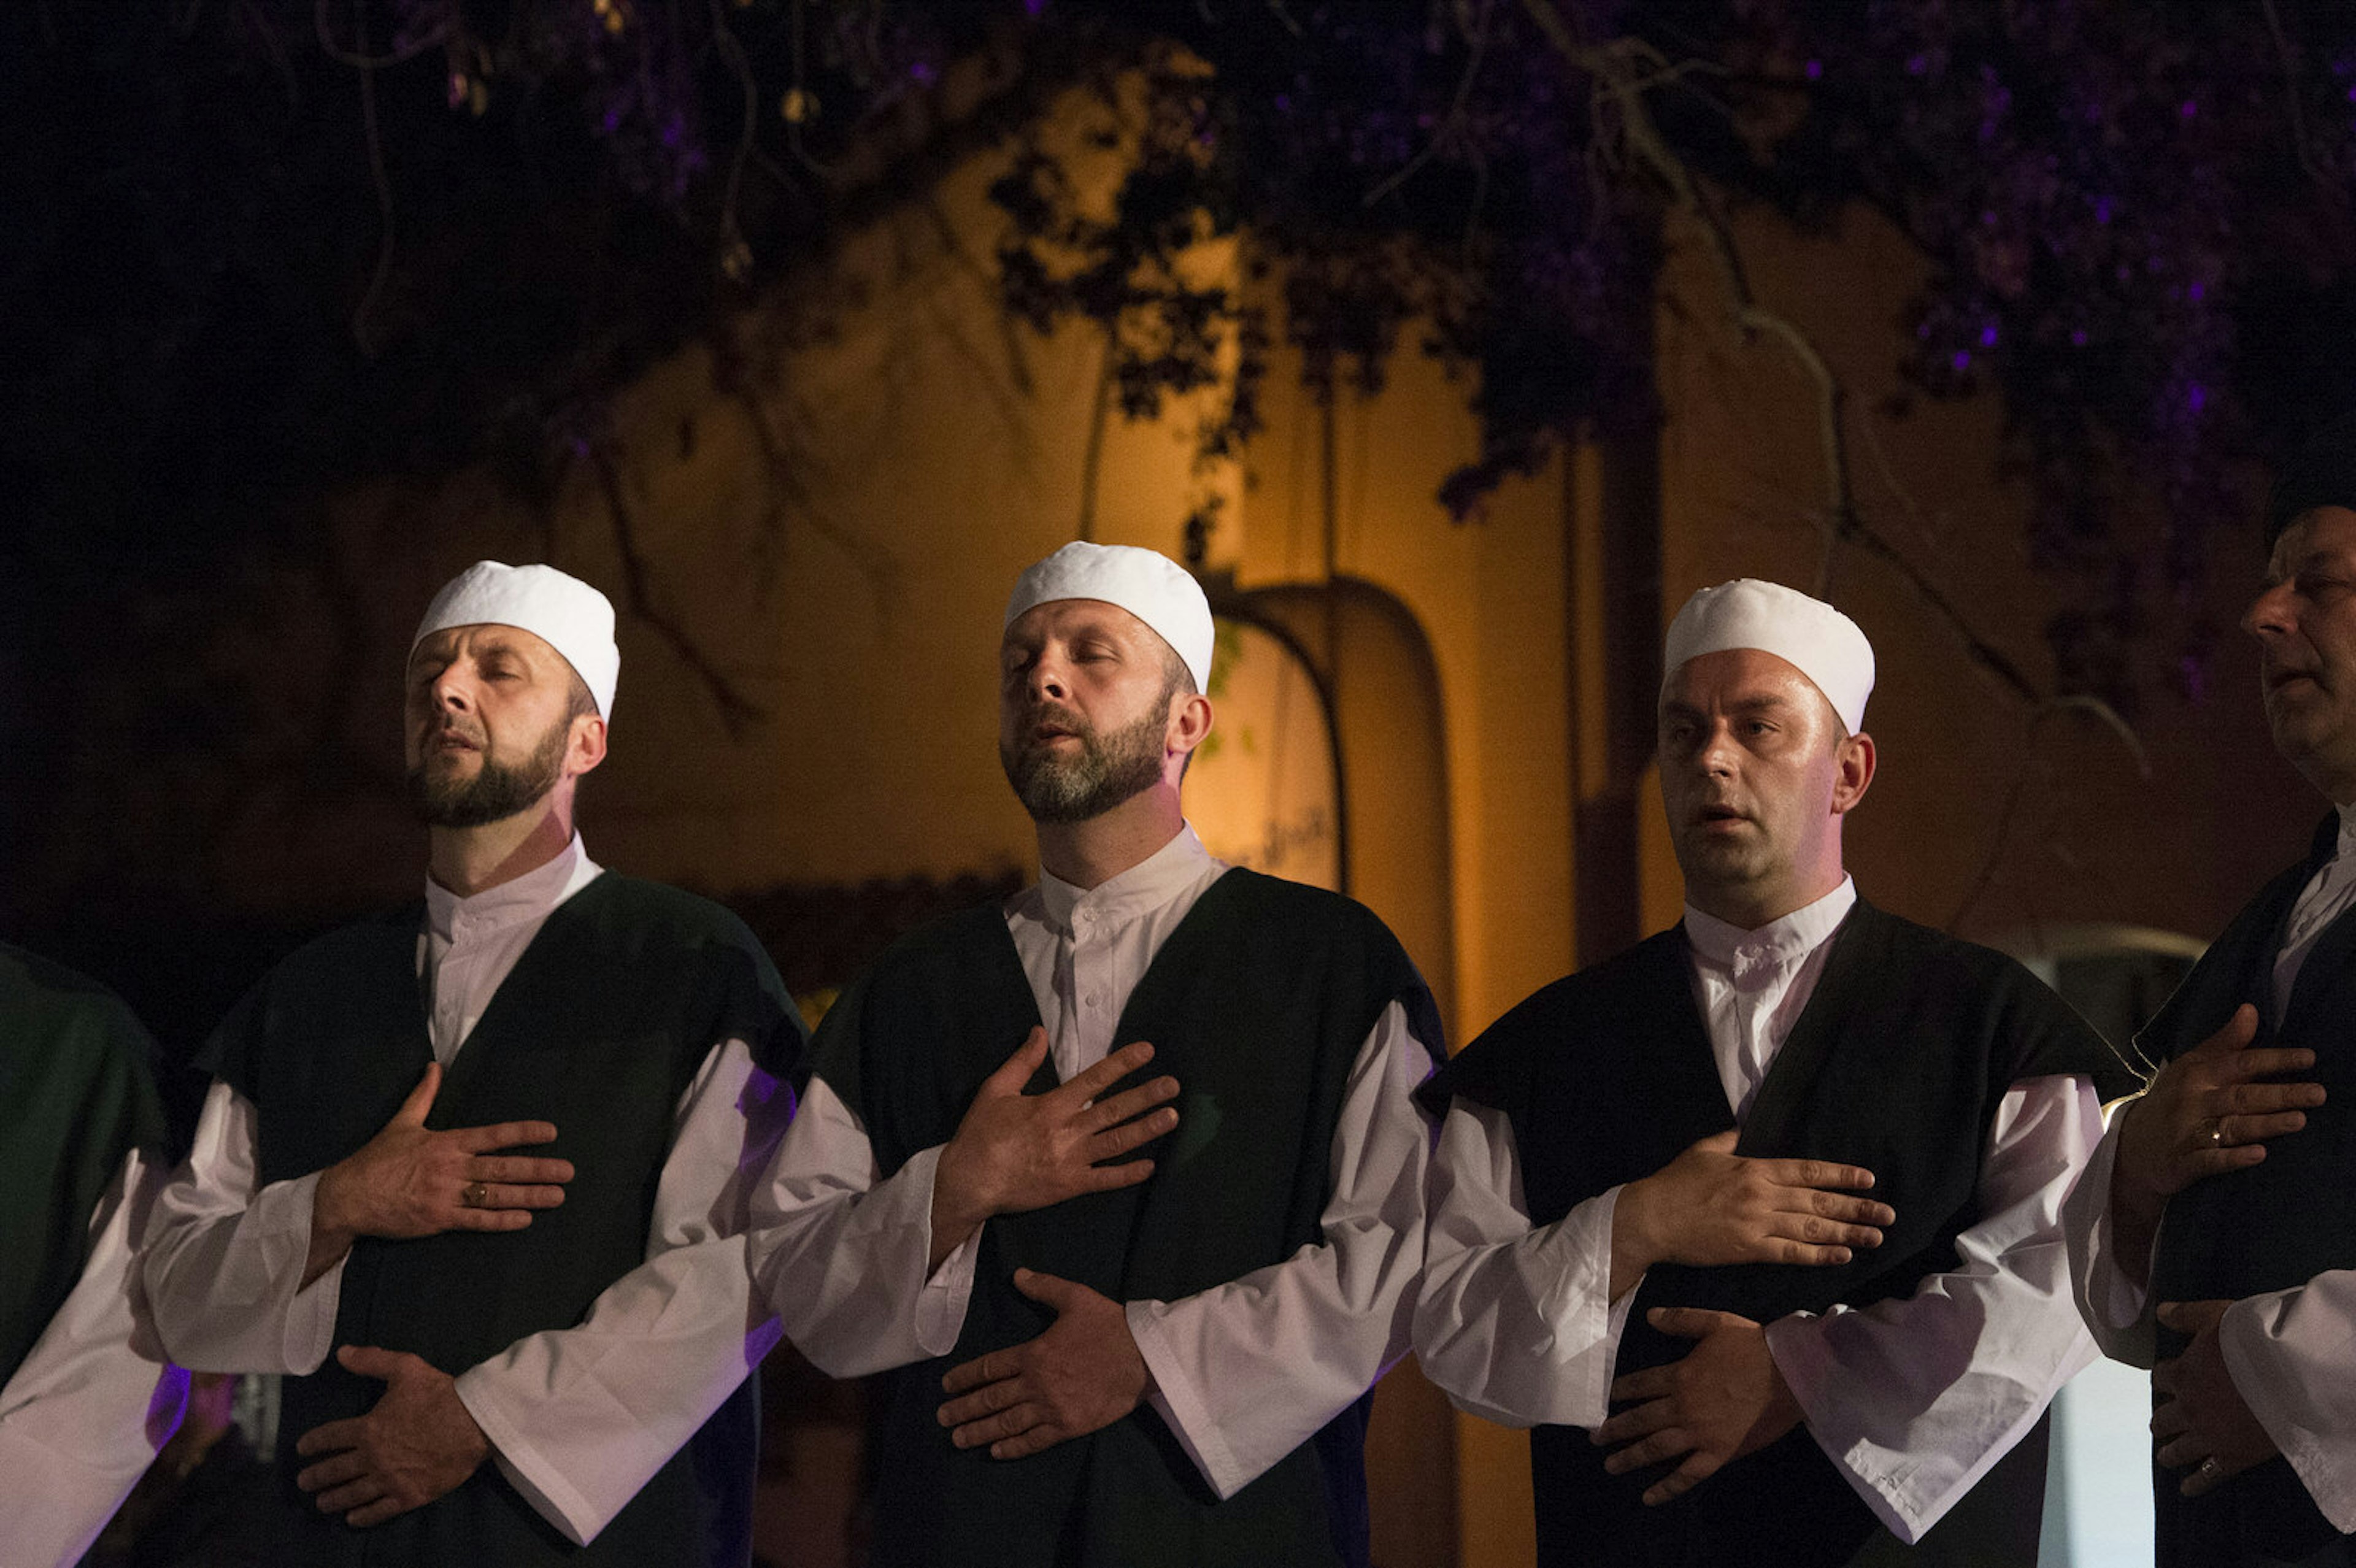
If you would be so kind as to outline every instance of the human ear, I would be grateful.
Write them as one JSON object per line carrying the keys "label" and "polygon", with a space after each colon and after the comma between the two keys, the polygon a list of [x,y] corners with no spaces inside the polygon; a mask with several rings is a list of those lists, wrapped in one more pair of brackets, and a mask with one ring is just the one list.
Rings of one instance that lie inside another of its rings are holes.
{"label": "human ear", "polygon": [[1835,815],[1844,814],[1854,807],[1866,795],[1876,771],[1877,756],[1875,743],[1869,735],[1861,731],[1847,736],[1836,744],[1836,776],[1832,803]]}
{"label": "human ear", "polygon": [[607,748],[607,724],[602,717],[593,714],[582,714],[571,720],[567,743],[567,773],[575,775],[592,771],[605,760]]}

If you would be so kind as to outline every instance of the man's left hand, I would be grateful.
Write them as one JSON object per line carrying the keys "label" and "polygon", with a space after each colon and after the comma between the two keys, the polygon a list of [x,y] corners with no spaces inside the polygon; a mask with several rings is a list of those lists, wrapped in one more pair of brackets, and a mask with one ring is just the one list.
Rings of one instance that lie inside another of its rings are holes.
{"label": "man's left hand", "polygon": [[489,1443],[455,1392],[454,1380],[416,1355],[348,1345],[337,1350],[338,1362],[349,1371],[386,1382],[385,1392],[365,1416],[324,1424],[305,1434],[296,1444],[296,1453],[317,1461],[302,1469],[295,1480],[324,1512],[342,1512],[350,1526],[369,1527],[431,1502],[462,1484],[489,1456]]}
{"label": "man's left hand", "polygon": [[1110,1424],[1127,1415],[1148,1394],[1151,1375],[1129,1329],[1124,1306],[1074,1282],[1021,1268],[1012,1276],[1017,1291],[1055,1311],[1056,1319],[1042,1335],[1028,1342],[985,1355],[950,1370],[942,1385],[954,1398],[939,1406],[938,1418],[960,1449],[987,1444],[993,1459],[1021,1458]]}
{"label": "man's left hand", "polygon": [[1769,1353],[1762,1325],[1734,1314],[1691,1308],[1654,1308],[1647,1320],[1661,1332],[1698,1341],[1686,1357],[1676,1362],[1627,1374],[1614,1381],[1610,1394],[1614,1402],[1642,1401],[1597,1427],[1590,1439],[1599,1445],[1624,1445],[1606,1458],[1605,1468],[1613,1475],[1680,1459],[1677,1468],[1646,1489],[1642,1501],[1655,1506],[1686,1493],[1726,1464],[1776,1441],[1801,1421],[1802,1412]]}
{"label": "man's left hand", "polygon": [[2179,1485],[2183,1495],[2196,1498],[2231,1477],[2276,1455],[2278,1447],[2252,1413],[2232,1380],[2222,1353],[2218,1325],[2232,1301],[2206,1300],[2188,1303],[2165,1302],[2158,1307],[2158,1321],[2191,1340],[2179,1357],[2155,1365],[2152,1385],[2162,1401],[2157,1404],[2149,1426],[2160,1444],[2158,1460],[2174,1470],[2190,1469]]}

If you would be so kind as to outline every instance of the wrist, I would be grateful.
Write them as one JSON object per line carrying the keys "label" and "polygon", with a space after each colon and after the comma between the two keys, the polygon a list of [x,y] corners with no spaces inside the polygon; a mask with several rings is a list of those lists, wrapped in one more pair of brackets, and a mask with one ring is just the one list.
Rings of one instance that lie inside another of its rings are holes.
{"label": "wrist", "polygon": [[929,1214],[937,1251],[948,1251],[975,1231],[996,1211],[976,1179],[955,1139],[944,1147],[935,1165]]}
{"label": "wrist", "polygon": [[343,1248],[359,1234],[356,1218],[352,1213],[348,1187],[341,1164],[322,1170],[313,1186],[311,1208],[311,1235],[315,1253],[323,1243]]}
{"label": "wrist", "polygon": [[1623,1184],[1612,1204],[1608,1243],[1609,1279],[1607,1285],[1608,1300],[1615,1302],[1633,1289],[1658,1259],[1645,1220],[1645,1201],[1641,1180]]}

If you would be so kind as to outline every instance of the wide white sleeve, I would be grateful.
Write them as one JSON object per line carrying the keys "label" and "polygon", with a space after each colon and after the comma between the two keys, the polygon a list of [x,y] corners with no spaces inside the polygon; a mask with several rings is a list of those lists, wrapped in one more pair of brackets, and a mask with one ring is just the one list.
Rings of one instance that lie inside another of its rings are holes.
{"label": "wide white sleeve", "polygon": [[732,1039],[713,1048],[678,1104],[673,1142],[659,1181],[644,1263],[602,1291],[579,1325],[529,1336],[455,1378],[455,1391],[486,1435],[501,1472],[543,1517],[574,1542],[586,1545],[695,1433],[775,1344],[777,1325],[755,1301],[745,1264],[744,1233],[748,1191],[793,1111],[791,1091],[755,1067],[745,1042]]}
{"label": "wide white sleeve", "polygon": [[134,1149],[93,1211],[91,1246],[80,1279],[0,1392],[0,1536],[9,1563],[43,1564],[77,1563],[178,1424],[186,1400],[187,1374],[164,1361],[138,1290],[134,1243],[161,1182],[161,1170]]}
{"label": "wide white sleeve", "polygon": [[2075,1074],[2029,1079],[2007,1091],[1994,1116],[1977,1191],[1982,1218],[1957,1239],[1958,1267],[1926,1277],[1911,1296],[1824,1315],[1794,1314],[1767,1326],[1768,1346],[1816,1442],[1891,1532],[1910,1544],[1932,1527],[2033,1424],[2062,1383],[2094,1359],[2094,1349],[2073,1307],[2060,1214],[2062,1201],[2100,1136],[2100,1104],[2089,1079]]}
{"label": "wide white sleeve", "polygon": [[1607,1419],[1613,1368],[1634,1289],[1609,1301],[1612,1228],[1620,1186],[1583,1201],[1556,1222],[1533,1229],[1527,1213],[1513,1125],[1506,1113],[1458,1097],[1443,1122],[1428,1183],[1425,1275],[1414,1317],[1414,1345],[1421,1370],[1462,1410],[1512,1427],[1553,1424],[1592,1427]]}
{"label": "wide white sleeve", "polygon": [[878,1170],[870,1140],[857,1114],[820,1078],[812,1078],[801,1109],[754,1196],[749,1260],[762,1297],[778,1316],[786,1336],[814,1366],[832,1378],[862,1376],[948,1353],[956,1345],[970,1297],[980,1231],[966,1239],[928,1275],[932,1197],[940,1147],[918,1152],[887,1178]]}
{"label": "wide white sleeve", "polygon": [[1151,1402],[1219,1498],[1230,1497],[1360,1398],[1408,1349],[1423,1247],[1422,1189],[1430,1143],[1430,1128],[1413,1102],[1413,1091],[1431,1071],[1431,1057],[1408,1029],[1404,1010],[1395,1002],[1386,1008],[1355,1057],[1337,1120],[1332,1155],[1332,1194],[1321,1216],[1323,1240],[1278,1263],[1187,1298],[1128,1303],[1128,1323],[1154,1381]]}
{"label": "wide white sleeve", "polygon": [[2356,1531],[2356,1270],[2334,1270],[2319,1275],[2301,1286],[2243,1299],[2229,1308],[2220,1327],[2221,1349],[2234,1386],[2290,1464],[2326,1518],[2340,1531]]}
{"label": "wide white sleeve", "polygon": [[198,1371],[305,1374],[318,1370],[331,1348],[345,1263],[340,1260],[305,1288],[301,1282],[309,1247],[317,1173],[257,1189],[258,1121],[255,1106],[224,1081],[216,1080],[208,1092],[191,1152],[158,1197],[143,1238],[143,1276],[158,1333],[168,1354],[180,1365]]}
{"label": "wide white sleeve", "polygon": [[2140,1367],[2150,1368],[2156,1357],[2156,1321],[2146,1278],[2131,1276],[2120,1264],[2111,1207],[2113,1179],[2124,1110],[2133,1101],[2120,1102],[2109,1110],[2109,1125],[2063,1207],[2063,1222],[2074,1297],[2083,1318],[2102,1352],[2112,1359]]}

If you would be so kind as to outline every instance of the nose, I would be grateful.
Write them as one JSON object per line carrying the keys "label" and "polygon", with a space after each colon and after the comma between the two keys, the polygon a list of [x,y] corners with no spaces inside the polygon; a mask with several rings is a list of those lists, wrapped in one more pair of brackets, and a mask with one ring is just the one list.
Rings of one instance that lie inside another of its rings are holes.
{"label": "nose", "polygon": [[2274,638],[2290,636],[2296,626],[2296,612],[2290,583],[2286,581],[2267,585],[2251,603],[2241,620],[2242,628],[2264,645]]}
{"label": "nose", "polygon": [[428,688],[432,708],[437,712],[466,713],[472,709],[472,688],[461,673],[459,665],[455,661],[433,679]]}
{"label": "nose", "polygon": [[1729,778],[1734,770],[1734,745],[1730,726],[1723,722],[1715,722],[1708,727],[1697,749],[1697,763],[1701,771],[1712,778]]}
{"label": "nose", "polygon": [[1069,694],[1068,676],[1060,660],[1052,652],[1043,652],[1033,663],[1026,676],[1025,689],[1033,700],[1064,700]]}

